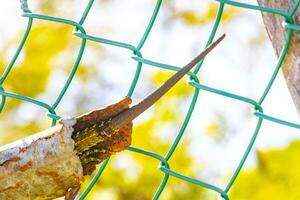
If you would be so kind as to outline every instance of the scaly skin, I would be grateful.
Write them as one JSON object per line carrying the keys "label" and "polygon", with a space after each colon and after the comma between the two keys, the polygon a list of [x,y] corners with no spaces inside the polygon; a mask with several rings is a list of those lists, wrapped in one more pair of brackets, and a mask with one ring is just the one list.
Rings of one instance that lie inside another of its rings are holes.
{"label": "scaly skin", "polygon": [[[180,70],[169,79],[159,88],[148,96],[142,101],[136,105],[128,109],[128,105],[131,103],[131,99],[128,97],[116,104],[111,105],[106,108],[96,111],[79,118],[79,122],[74,126],[74,132],[72,137],[75,142],[75,149],[80,159],[83,169],[83,175],[90,175],[95,169],[97,164],[101,163],[105,159],[110,157],[112,153],[121,151],[127,148],[131,143],[132,121],[134,119],[150,107],[168,91],[186,74],[215,47],[217,46],[219,42],[223,40],[225,36],[225,33],[188,64]],[[76,188],[71,188],[66,194],[66,200],[73,200],[80,189]]]}
{"label": "scaly skin", "polygon": [[109,124],[112,118],[109,118],[84,129],[74,133],[72,137],[75,142],[75,149],[81,161],[83,168],[84,175],[92,173],[92,172],[95,167],[95,165],[101,162],[105,159],[109,157],[112,153],[120,151],[124,149],[130,145],[131,139],[131,124],[120,128],[121,129],[113,129]]}
{"label": "scaly skin", "polygon": [[[208,47],[188,64],[176,73],[159,88],[152,93],[139,103],[129,109],[125,103],[123,109],[111,116],[107,118],[103,118],[95,123],[93,124],[88,124],[84,129],[75,130],[72,137],[75,142],[75,149],[83,165],[84,175],[92,173],[93,169],[95,169],[95,165],[101,162],[115,152],[123,150],[129,146],[131,142],[131,134],[132,120],[134,119],[150,107],[168,91],[186,74],[216,46],[221,42],[226,35],[223,35]],[[116,104],[101,110],[109,109],[107,111],[112,111],[114,106],[119,106]],[[93,117],[86,117],[90,119],[96,118],[93,112]],[[127,96],[123,101],[119,102],[121,104],[126,98],[132,100]]]}

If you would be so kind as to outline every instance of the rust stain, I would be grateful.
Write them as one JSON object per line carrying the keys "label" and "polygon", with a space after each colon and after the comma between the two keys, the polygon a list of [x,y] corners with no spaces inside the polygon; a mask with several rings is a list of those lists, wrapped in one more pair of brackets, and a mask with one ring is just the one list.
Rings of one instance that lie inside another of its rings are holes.
{"label": "rust stain", "polygon": [[19,149],[19,153],[23,153],[30,147],[28,146],[24,147]]}
{"label": "rust stain", "polygon": [[51,171],[47,172],[45,171],[41,171],[37,170],[35,173],[36,175],[41,176],[48,176],[55,177],[55,178],[59,177],[58,173]]}
{"label": "rust stain", "polygon": [[57,184],[61,184],[61,180],[59,174],[57,172],[51,171],[46,172],[48,171],[40,171],[38,170],[34,173],[38,176],[47,176],[53,178],[53,179]]}
{"label": "rust stain", "polygon": [[8,160],[7,160],[0,164],[0,166],[5,167],[7,167],[8,166],[10,162],[16,162],[20,160],[20,157],[16,157],[18,156],[12,158]]}
{"label": "rust stain", "polygon": [[17,170],[19,170],[23,172],[32,167],[32,161],[30,161],[24,165],[17,168]]}
{"label": "rust stain", "polygon": [[6,188],[0,190],[0,194],[2,192],[4,192],[11,189],[15,189],[19,188],[22,184],[22,182],[21,181],[17,181],[15,185],[14,186],[10,186]]}

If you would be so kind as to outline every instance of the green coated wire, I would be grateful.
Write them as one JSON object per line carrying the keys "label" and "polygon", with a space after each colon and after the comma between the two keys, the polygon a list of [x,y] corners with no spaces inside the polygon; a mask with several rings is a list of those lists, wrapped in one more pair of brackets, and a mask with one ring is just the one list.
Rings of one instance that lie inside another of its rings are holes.
{"label": "green coated wire", "polygon": [[[128,147],[128,150],[134,152],[154,158],[161,161],[159,165],[160,170],[163,167],[167,169],[170,169],[168,162],[160,155],[152,152],[146,151],[142,149],[140,149],[133,147]],[[154,196],[153,195],[153,199],[158,199],[162,192],[169,178],[169,174],[167,173],[165,173],[164,177]]]}
{"label": "green coated wire", "polygon": [[291,39],[293,32],[292,30],[288,30],[287,37],[287,38],[280,54],[278,62],[276,67],[273,73],[269,82],[264,91],[262,96],[261,97],[259,101],[259,104],[262,104],[270,90],[276,78],[281,67],[285,57],[287,53],[288,48],[290,44]]}
{"label": "green coated wire", "polygon": [[[228,184],[225,189],[226,194],[227,193],[236,179],[246,160],[253,146],[256,139],[262,123],[262,118],[259,118],[255,130],[251,139],[245,151],[243,156],[238,165]],[[251,99],[234,94],[223,91],[199,84],[191,82],[190,84],[197,88],[205,90],[209,92],[212,92],[216,94],[234,99],[253,105],[255,109],[262,113],[263,113],[263,110],[261,106],[255,101]]]}
{"label": "green coated wire", "polygon": [[290,18],[292,18],[292,17],[295,13],[299,7],[300,3],[300,0],[297,0],[292,7],[289,13]]}
{"label": "green coated wire", "polygon": [[[137,48],[135,48],[131,45],[124,45],[124,43],[107,40],[91,36],[87,36],[89,37],[86,39],[91,39],[92,41],[99,42],[121,47],[131,49],[135,55],[142,57],[140,51],[143,45],[148,37],[156,19],[156,17],[160,8],[162,0],[158,0],[149,23],[139,43]],[[139,78],[140,72],[141,74],[142,63],[139,62],[132,82],[128,92],[127,96],[131,97],[133,93]],[[95,180],[91,182],[86,189],[86,196],[89,192],[94,186],[104,170],[109,160],[105,160],[105,162],[101,165],[100,169],[96,172],[96,176],[92,179]],[[79,35],[77,34],[77,36],[81,36]]]}
{"label": "green coated wire", "polygon": [[261,118],[260,117],[257,123],[256,127],[253,134],[245,151],[235,171],[225,189],[225,192],[229,192],[229,191],[237,177],[243,166],[253,146],[259,132],[262,124],[263,119]]}
{"label": "green coated wire", "polygon": [[[2,102],[3,100],[3,96],[8,97],[25,101],[39,106],[48,110],[48,112],[54,115],[56,114],[54,109],[52,107],[45,103],[29,97],[22,95],[6,92],[5,92],[3,88],[1,88],[0,93],[1,96],[2,94]],[[56,121],[55,119],[52,119],[52,126],[55,125]]]}
{"label": "green coated wire", "polygon": [[290,122],[280,119],[258,112],[255,112],[254,115],[261,118],[274,122],[278,124],[280,124],[291,127],[298,129],[300,129],[300,124]]}
{"label": "green coated wire", "polygon": [[[152,16],[144,33],[138,44],[137,48],[139,51],[141,50],[149,35],[152,29],[154,24],[157,17],[157,15],[160,9],[162,0],[157,0],[157,2],[154,9]],[[128,91],[127,96],[131,97],[133,93],[135,88],[138,81],[142,66],[142,63],[138,63],[136,71],[132,81],[132,83]]]}
{"label": "green coated wire", "polygon": [[183,175],[166,168],[162,167],[161,169],[163,172],[178,178],[194,184],[199,185],[203,187],[214,191],[218,193],[223,196],[227,196],[226,192],[221,189],[220,188],[210,184],[206,183],[202,181],[197,180]]}
{"label": "green coated wire", "polygon": [[[83,24],[86,19],[86,17],[87,17],[94,2],[94,0],[89,0],[89,1],[81,17],[81,19],[80,19],[78,24],[83,25]],[[77,28],[76,30],[78,30]]]}
{"label": "green coated wire", "polygon": [[[190,106],[182,126],[178,134],[168,152],[166,156],[165,157],[166,160],[169,160],[176,148],[183,135],[188,123],[190,119],[196,104],[199,92],[199,89],[196,88],[193,95],[192,102]],[[178,71],[180,68],[164,64],[159,63],[144,59],[136,57],[133,57],[133,59],[139,62],[143,62],[143,63],[158,67],[175,71]],[[166,185],[168,180],[168,176],[165,176],[161,182],[161,183],[153,198],[155,200],[159,198],[159,197]],[[188,73],[190,76],[195,82],[199,83],[199,81],[197,77],[194,73],[190,72],[189,73]]]}
{"label": "green coated wire", "polygon": [[228,5],[230,5],[243,8],[249,9],[256,10],[260,11],[274,14],[279,15],[285,18],[289,18],[289,14],[282,10],[276,9],[269,7],[258,6],[244,3],[228,0],[216,0],[216,1],[224,3]]}
{"label": "green coated wire", "polygon": [[[179,143],[184,134],[186,128],[189,122],[197,102],[198,97],[199,93],[199,89],[195,88],[194,92],[189,108],[182,125],[176,137],[168,151],[166,155],[165,154],[165,159],[168,160],[170,159]],[[222,13],[224,8],[224,4],[221,3],[218,10],[216,19],[213,28],[211,32],[206,46],[208,46],[212,41],[216,33],[218,25],[219,25]],[[154,200],[158,199],[161,193],[165,187],[167,183],[167,180],[165,176],[158,188],[158,189],[153,198]],[[196,67],[193,73],[191,74],[194,76],[190,76],[196,83],[200,83],[196,75],[199,70],[203,64],[204,60],[203,58]],[[157,64],[159,63],[151,62],[147,62],[150,64],[154,66],[162,67],[164,68],[165,67],[171,69],[170,66],[162,65]]]}
{"label": "green coated wire", "polygon": [[96,173],[92,180],[82,194],[80,195],[79,200],[84,200],[85,198],[93,188],[94,186],[98,181],[103,172],[109,161],[109,159],[106,159],[102,164],[99,169]]}
{"label": "green coated wire", "polygon": [[26,29],[18,47],[12,58],[2,75],[0,79],[0,86],[4,82],[12,68],[16,61],[27,39],[32,26],[33,19],[29,17],[28,22]]}
{"label": "green coated wire", "polygon": [[[27,26],[21,41],[20,42],[17,49],[8,65],[5,69],[5,70],[2,75],[0,79],[0,85],[2,85],[11,70],[17,59],[25,43],[31,29],[33,20],[32,19],[31,17],[30,19],[29,17]],[[3,95],[2,96],[0,107],[0,112],[2,111],[5,104],[6,97]],[[1,90],[5,90],[2,88],[1,86]]]}
{"label": "green coated wire", "polygon": [[17,99],[32,103],[33,104],[37,105],[46,109],[50,112],[53,112],[50,110],[52,110],[51,106],[45,103],[29,97],[22,95],[15,94],[13,93],[5,92],[4,90],[0,90],[0,94],[3,96],[4,96]]}
{"label": "green coated wire", "polygon": [[[216,34],[218,28],[220,24],[222,16],[224,9],[224,3],[220,3],[217,13],[215,21],[212,29],[207,42],[206,45],[207,48],[213,40]],[[202,59],[199,63],[194,70],[194,73],[197,74],[201,68],[204,62],[204,59]]]}
{"label": "green coated wire", "polygon": [[[28,21],[26,29],[22,38],[12,58],[2,75],[0,79],[0,82],[1,90],[4,91],[3,87],[1,86],[7,77],[12,68],[16,61],[25,43],[31,29],[33,20],[31,19],[33,18],[29,18]],[[0,107],[0,113],[3,109],[6,101],[6,98],[3,94],[2,97]],[[30,12],[30,11],[23,8],[24,9],[28,12]]]}
{"label": "green coated wire", "polygon": [[292,24],[287,22],[283,22],[282,24],[284,28],[289,29],[287,30],[291,30],[300,31],[300,26],[295,24]]}
{"label": "green coated wire", "polygon": [[[135,61],[142,62],[144,64],[150,65],[156,67],[173,71],[179,71],[180,69],[179,67],[173,66],[166,64],[164,64],[156,62],[146,59],[144,59],[140,57],[133,57],[131,58],[135,60]],[[198,79],[196,75],[196,74],[192,73],[194,72],[190,72],[186,75],[189,75],[192,80],[196,80]]]}
{"label": "green coated wire", "polygon": [[[1,113],[3,109],[6,101],[6,96],[5,95],[1,95],[1,100],[0,107],[0,111]],[[1,85],[0,89],[3,93],[4,90],[3,87]]]}
{"label": "green coated wire", "polygon": [[[189,84],[194,87],[194,91],[187,113],[180,129],[165,156],[162,156],[156,153],[133,147],[127,147],[129,151],[153,158],[159,161],[158,169],[164,174],[163,178],[152,199],[158,200],[168,181],[170,175],[180,179],[197,185],[217,193],[224,199],[229,200],[228,194],[239,174],[254,144],[260,130],[263,120],[267,120],[290,127],[300,129],[300,124],[295,123],[264,114],[262,105],[272,87],[286,56],[294,31],[300,31],[300,26],[294,23],[293,17],[300,5],[300,0],[297,0],[288,13],[282,10],[269,7],[258,6],[229,0],[215,0],[219,2],[219,7],[216,15],[214,24],[207,41],[206,46],[210,44],[213,40],[219,27],[222,18],[225,5],[229,5],[249,9],[256,10],[281,16],[283,19],[282,25],[287,31],[287,36],[276,66],[272,75],[258,102],[252,99],[200,84],[197,75],[203,65],[204,60],[201,60],[194,70],[188,73],[191,81]],[[5,106],[6,98],[13,98],[28,102],[46,109],[48,112],[47,116],[52,119],[52,126],[62,117],[56,115],[55,110],[64,96],[70,85],[82,58],[87,40],[130,50],[134,56],[132,57],[137,63],[136,70],[127,94],[128,96],[132,96],[139,79],[143,64],[173,71],[177,71],[181,68],[178,67],[153,61],[143,58],[142,53],[142,48],[146,42],[152,30],[160,10],[162,4],[162,0],[157,0],[149,22],[141,38],[136,46],[125,42],[115,41],[87,34],[83,25],[93,5],[94,0],[89,0],[78,22],[68,19],[32,13],[28,6],[27,0],[20,0],[23,13],[22,17],[28,17],[28,22],[24,34],[13,56],[0,78],[0,93],[1,97],[0,112]],[[224,189],[197,179],[183,175],[170,169],[168,162],[179,144],[185,132],[187,126],[190,120],[196,104],[200,90],[211,92],[217,95],[229,98],[252,105],[255,109],[254,114],[258,119],[255,129],[251,138],[238,165],[233,173]],[[81,43],[71,71],[59,94],[52,106],[38,100],[23,95],[5,91],[3,84],[11,71],[23,48],[32,27],[33,20],[45,20],[73,26],[74,30],[73,34],[81,40]],[[80,200],[85,199],[99,179],[109,163],[109,158],[102,163],[102,164],[91,181],[80,196]]]}
{"label": "green coated wire", "polygon": [[[86,43],[86,39],[82,38],[82,40],[79,51],[74,64],[71,71],[69,76],[60,93],[52,106],[53,109],[55,109],[58,105],[62,99],[72,80],[80,63],[85,47]],[[38,14],[26,13],[22,15],[25,17],[29,17],[32,18],[45,20],[50,21],[57,22],[69,25],[71,25],[77,28],[80,32],[85,34],[86,33],[83,27],[78,23],[74,21],[66,19]]]}
{"label": "green coated wire", "polygon": [[141,50],[146,41],[146,40],[148,37],[156,20],[157,16],[161,6],[162,2],[162,0],[158,0],[155,6],[153,13],[146,29],[140,41],[137,46],[137,49]]}
{"label": "green coated wire", "polygon": [[190,82],[189,84],[200,89],[206,90],[206,91],[210,92],[223,96],[238,100],[243,102],[248,103],[254,106],[254,108],[262,112],[262,108],[261,108],[260,104],[253,100],[249,98],[245,97],[235,94],[230,93],[222,90],[220,90],[210,87],[197,83],[193,82]]}
{"label": "green coated wire", "polygon": [[141,56],[141,54],[137,48],[130,44],[117,41],[115,41],[103,38],[93,36],[85,34],[79,33],[74,33],[74,35],[78,36],[78,37],[86,39],[90,41],[93,41],[99,43],[110,45],[112,46],[124,48],[132,51],[133,53],[138,55]]}

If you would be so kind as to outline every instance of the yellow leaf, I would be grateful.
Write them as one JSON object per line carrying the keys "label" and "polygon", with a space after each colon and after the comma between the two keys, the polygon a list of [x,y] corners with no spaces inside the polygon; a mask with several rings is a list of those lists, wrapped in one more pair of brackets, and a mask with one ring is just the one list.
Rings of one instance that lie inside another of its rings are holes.
{"label": "yellow leaf", "polygon": [[[219,5],[216,3],[210,2],[205,12],[203,13],[198,13],[197,11],[193,10],[191,10],[181,11],[176,14],[179,18],[183,20],[186,24],[191,25],[204,25],[211,22],[215,20]],[[222,23],[227,22],[228,22],[238,15],[239,14],[239,10],[237,8],[233,7],[226,7],[223,12],[222,17]]]}

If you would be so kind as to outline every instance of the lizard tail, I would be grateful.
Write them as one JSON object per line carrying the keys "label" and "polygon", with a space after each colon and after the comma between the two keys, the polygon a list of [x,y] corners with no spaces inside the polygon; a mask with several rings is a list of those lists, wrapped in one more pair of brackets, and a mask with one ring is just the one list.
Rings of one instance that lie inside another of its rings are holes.
{"label": "lizard tail", "polygon": [[213,49],[224,39],[225,35],[224,33],[222,36],[218,38],[215,42],[212,43],[203,51],[190,62],[176,73],[161,86],[156,90],[140,102],[132,107],[126,110],[115,117],[111,120],[111,126],[116,128],[120,127],[125,124],[126,124],[134,119],[150,107],[158,100],[167,92],[186,74],[198,63]]}

